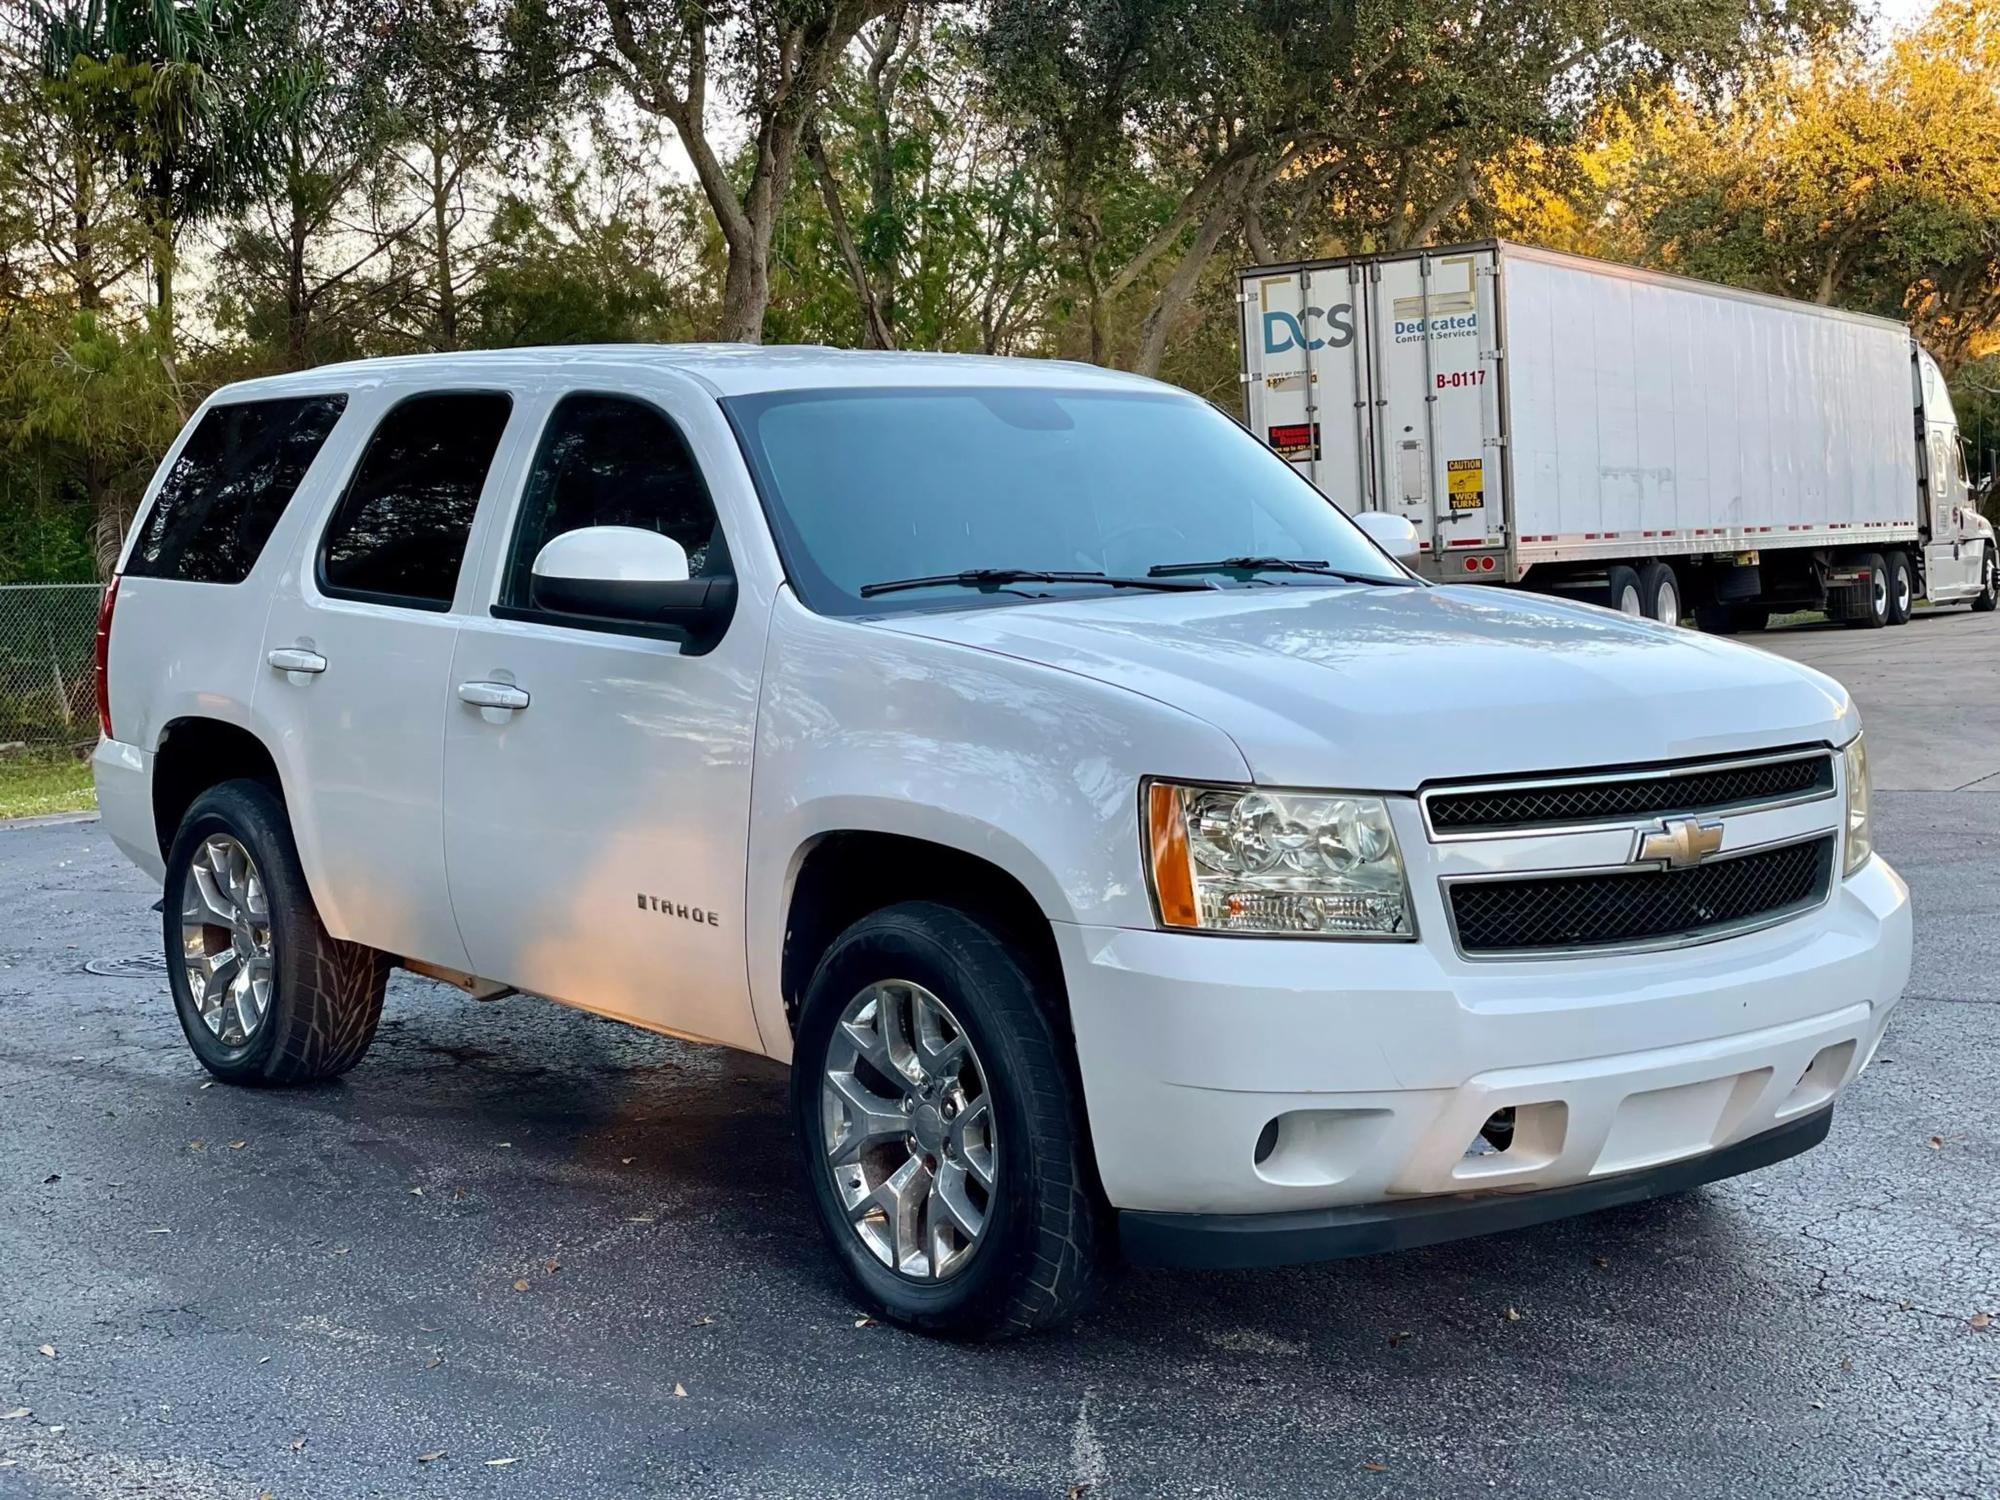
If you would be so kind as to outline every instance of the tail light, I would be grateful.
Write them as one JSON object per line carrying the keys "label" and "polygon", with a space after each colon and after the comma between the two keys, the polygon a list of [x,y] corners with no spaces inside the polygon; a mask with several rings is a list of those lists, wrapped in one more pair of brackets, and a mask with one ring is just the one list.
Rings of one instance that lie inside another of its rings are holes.
{"label": "tail light", "polygon": [[108,675],[108,650],[113,617],[121,575],[114,574],[102,595],[95,637],[95,661],[98,714],[101,735],[107,739],[113,738]]}

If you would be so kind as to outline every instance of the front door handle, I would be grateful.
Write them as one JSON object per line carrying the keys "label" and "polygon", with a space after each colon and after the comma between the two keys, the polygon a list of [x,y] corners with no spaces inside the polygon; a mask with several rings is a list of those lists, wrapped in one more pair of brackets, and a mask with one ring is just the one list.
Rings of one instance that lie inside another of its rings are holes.
{"label": "front door handle", "polygon": [[270,651],[267,657],[268,664],[274,669],[288,673],[317,674],[325,672],[328,666],[328,660],[319,653],[301,648],[279,648]]}
{"label": "front door handle", "polygon": [[525,710],[531,704],[528,691],[510,684],[487,681],[470,681],[459,684],[456,693],[462,702],[478,708],[514,711]]}

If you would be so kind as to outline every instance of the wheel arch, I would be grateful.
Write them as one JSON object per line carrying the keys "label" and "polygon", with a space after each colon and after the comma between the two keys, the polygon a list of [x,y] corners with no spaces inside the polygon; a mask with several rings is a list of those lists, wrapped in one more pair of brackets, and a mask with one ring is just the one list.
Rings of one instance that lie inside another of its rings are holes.
{"label": "wheel arch", "polygon": [[207,790],[228,780],[245,779],[268,784],[283,804],[287,799],[275,756],[255,733],[239,724],[211,717],[192,715],[172,719],[162,727],[152,761],[151,794],[155,831],[162,858],[166,856],[189,807]]}
{"label": "wheel arch", "polygon": [[768,1021],[762,1027],[768,1049],[787,1056],[801,1001],[821,958],[837,936],[860,917],[902,901],[930,899],[988,921],[1043,982],[1041,989],[1060,1010],[1053,1018],[1065,1039],[1073,1045],[1059,955],[1048,905],[1017,872],[985,853],[929,836],[869,826],[827,828],[802,842],[792,854],[782,896],[775,995],[783,1017],[782,1041]]}

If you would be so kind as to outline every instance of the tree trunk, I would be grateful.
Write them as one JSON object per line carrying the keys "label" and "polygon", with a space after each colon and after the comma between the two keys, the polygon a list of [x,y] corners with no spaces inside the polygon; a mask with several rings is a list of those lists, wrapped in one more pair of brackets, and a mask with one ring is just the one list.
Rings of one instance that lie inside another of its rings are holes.
{"label": "tree trunk", "polygon": [[1142,375],[1157,376],[1166,351],[1167,339],[1227,228],[1237,217],[1252,167],[1248,163],[1238,168],[1208,212],[1195,239],[1156,298],[1141,328],[1141,346],[1133,369]]}
{"label": "tree trunk", "polygon": [[435,340],[439,352],[450,352],[458,347],[458,328],[449,206],[449,185],[444,168],[446,141],[440,136],[434,136],[430,144],[432,172],[431,187],[433,226],[433,251],[437,305]]}

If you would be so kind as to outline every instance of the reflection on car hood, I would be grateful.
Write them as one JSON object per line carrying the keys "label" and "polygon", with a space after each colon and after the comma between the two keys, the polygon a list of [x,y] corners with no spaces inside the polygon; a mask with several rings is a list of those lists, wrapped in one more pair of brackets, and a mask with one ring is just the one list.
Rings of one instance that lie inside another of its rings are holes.
{"label": "reflection on car hood", "polygon": [[1176,595],[1114,596],[886,617],[882,627],[1044,664],[1144,694],[1210,721],[1237,741],[1256,779],[1264,784],[1407,790],[1440,778],[1560,770],[1707,755],[1848,738],[1859,724],[1845,689],[1828,677],[1757,649],[1583,605],[1489,587],[1271,587]]}

